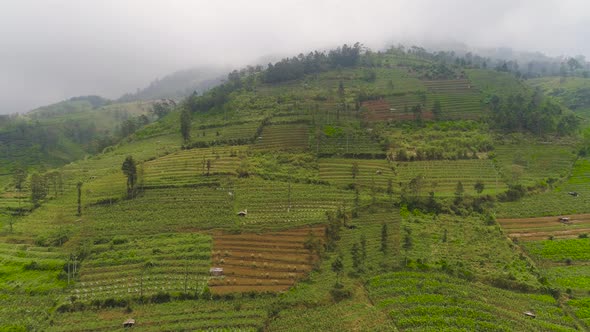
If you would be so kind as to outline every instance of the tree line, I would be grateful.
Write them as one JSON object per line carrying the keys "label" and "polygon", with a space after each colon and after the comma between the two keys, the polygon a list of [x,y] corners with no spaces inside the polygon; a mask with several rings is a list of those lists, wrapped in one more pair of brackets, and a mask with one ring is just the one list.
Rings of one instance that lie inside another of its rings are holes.
{"label": "tree line", "polygon": [[510,95],[504,99],[496,95],[491,96],[489,103],[491,111],[490,125],[495,128],[507,132],[529,132],[540,136],[548,134],[568,135],[578,130],[580,123],[580,119],[573,113],[562,108],[558,103],[547,97],[544,97],[538,88],[529,98],[521,94]]}

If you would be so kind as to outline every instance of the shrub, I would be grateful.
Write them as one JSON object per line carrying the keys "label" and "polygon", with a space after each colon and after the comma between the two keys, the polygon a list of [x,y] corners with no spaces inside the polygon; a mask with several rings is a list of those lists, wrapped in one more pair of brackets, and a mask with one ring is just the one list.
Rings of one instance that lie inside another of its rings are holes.
{"label": "shrub", "polygon": [[112,244],[117,245],[124,244],[128,242],[129,240],[125,237],[119,236],[117,236],[112,239]]}
{"label": "shrub", "polygon": [[352,292],[349,288],[345,288],[342,284],[338,283],[334,285],[334,286],[330,291],[330,293],[332,297],[334,302],[339,302],[341,301],[352,297]]}
{"label": "shrub", "polygon": [[151,301],[153,303],[163,303],[170,302],[171,298],[170,294],[168,293],[162,292],[158,292],[158,293],[152,296]]}

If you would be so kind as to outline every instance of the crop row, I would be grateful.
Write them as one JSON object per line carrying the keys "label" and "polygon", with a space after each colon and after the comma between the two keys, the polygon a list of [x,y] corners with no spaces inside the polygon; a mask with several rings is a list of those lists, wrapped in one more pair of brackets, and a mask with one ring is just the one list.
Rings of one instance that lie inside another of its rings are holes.
{"label": "crop row", "polygon": [[241,303],[201,300],[188,303],[184,301],[167,303],[155,305],[135,305],[133,313],[129,314],[117,309],[60,314],[55,317],[57,323],[52,326],[51,331],[78,331],[82,330],[103,331],[111,331],[121,328],[121,324],[132,316],[136,321],[135,328],[139,328],[143,331],[168,331],[191,330],[222,331],[255,331],[262,326],[267,312],[260,308],[262,304],[255,301]]}
{"label": "crop row", "polygon": [[311,264],[319,259],[317,252],[312,252],[304,246],[306,240],[314,238],[323,243],[323,227],[303,228],[294,233],[290,231],[259,234],[223,234],[214,236],[213,247],[213,263],[223,268],[223,277],[211,279],[209,284],[214,293],[223,293],[237,291],[273,291],[284,290],[293,285],[295,281],[303,277],[311,268]]}
{"label": "crop row", "polygon": [[307,125],[272,125],[264,128],[261,137],[258,138],[254,147],[261,149],[270,149],[274,150],[278,149],[283,150],[303,150],[308,148],[309,129]]}
{"label": "crop row", "polygon": [[[472,330],[498,330],[502,331],[523,330],[576,330],[573,320],[565,315],[555,300],[548,295],[517,294],[477,283],[473,283],[441,274],[416,272],[398,272],[375,277],[369,280],[369,295],[378,307],[388,310],[400,330],[430,330],[440,328],[448,328]],[[525,310],[536,312],[537,318],[532,320],[524,315]]]}

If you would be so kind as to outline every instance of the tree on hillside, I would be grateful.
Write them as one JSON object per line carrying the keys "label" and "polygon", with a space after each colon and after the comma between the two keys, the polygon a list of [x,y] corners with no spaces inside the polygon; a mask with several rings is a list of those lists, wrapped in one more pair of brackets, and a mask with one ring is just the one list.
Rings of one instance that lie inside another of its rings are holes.
{"label": "tree on hillside", "polygon": [[190,141],[191,118],[191,112],[186,108],[182,110],[180,117],[180,129],[184,144],[188,144]]}
{"label": "tree on hillside", "polygon": [[210,171],[212,166],[211,160],[209,159],[207,159],[206,162],[206,175],[208,176],[210,175]]}
{"label": "tree on hillside", "polygon": [[342,81],[339,82],[338,92],[338,96],[342,99],[344,98],[345,90],[344,91],[344,86]]}
{"label": "tree on hillside", "polygon": [[570,71],[574,72],[573,71],[579,68],[582,68],[582,66],[577,59],[573,58],[570,58],[567,62],[568,66],[570,67]]}
{"label": "tree on hillside", "polygon": [[332,271],[336,273],[337,277],[337,284],[340,284],[341,276],[344,270],[343,258],[342,255],[340,255],[336,257],[336,258],[332,263],[331,265]]}
{"label": "tree on hillside", "polygon": [[129,198],[133,198],[137,179],[137,166],[135,161],[132,156],[127,156],[122,165],[122,170],[124,174],[127,178],[127,194]]}
{"label": "tree on hillside", "polygon": [[384,223],[382,224],[381,235],[381,244],[380,251],[384,253],[387,251],[388,245],[388,228],[386,223]]}
{"label": "tree on hillside", "polygon": [[355,180],[359,173],[359,165],[356,161],[352,163],[351,171],[352,175],[352,178]]}
{"label": "tree on hillside", "polygon": [[480,180],[479,180],[474,184],[474,188],[478,194],[481,194],[483,191],[485,187],[484,183]]}
{"label": "tree on hillside", "polygon": [[362,260],[362,254],[359,247],[358,243],[354,243],[351,249],[352,265],[353,269],[358,273],[360,273],[362,269],[361,270]]}
{"label": "tree on hillside", "polygon": [[422,104],[418,104],[413,107],[412,108],[412,112],[414,116],[414,119],[418,125],[421,125],[422,121]]}
{"label": "tree on hillside", "polygon": [[153,102],[151,113],[159,119],[160,119],[166,115],[167,115],[170,110],[170,108],[171,104],[167,102],[155,102],[154,104]]}
{"label": "tree on hillside", "polygon": [[439,100],[436,100],[434,103],[432,110],[433,115],[436,120],[441,120],[442,110],[441,104]]}
{"label": "tree on hillside", "polygon": [[463,202],[464,189],[463,185],[461,181],[458,181],[456,186],[455,193],[455,204],[457,205]]}
{"label": "tree on hillside", "polygon": [[13,172],[13,178],[15,189],[19,192],[21,191],[26,180],[27,174],[26,175],[26,170],[22,167],[20,166],[16,166]]}
{"label": "tree on hillside", "polygon": [[46,179],[41,175],[35,172],[31,177],[31,199],[34,205],[38,205],[41,200],[47,196],[47,186]]}
{"label": "tree on hillside", "polygon": [[82,193],[82,189],[83,181],[82,183],[81,181],[77,183],[77,216],[81,216],[82,215],[81,200]]}

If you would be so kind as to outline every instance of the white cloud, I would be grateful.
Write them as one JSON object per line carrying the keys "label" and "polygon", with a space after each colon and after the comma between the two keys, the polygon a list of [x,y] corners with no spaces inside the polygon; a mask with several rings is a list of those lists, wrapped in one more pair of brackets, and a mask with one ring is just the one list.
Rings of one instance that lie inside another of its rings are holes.
{"label": "white cloud", "polygon": [[384,46],[386,42],[408,42],[457,41],[480,47],[506,46],[521,50],[538,50],[554,55],[590,55],[590,47],[585,40],[590,31],[590,3],[584,0],[504,0],[486,1],[460,0],[397,0],[349,1],[321,0],[257,1],[253,0],[213,1],[168,0],[164,1],[132,0],[21,0],[3,4],[0,21],[0,112],[22,111],[75,95],[97,93],[111,98],[145,85],[154,78],[179,69],[206,63],[242,65],[267,54],[293,55],[305,51],[358,41],[374,48]]}

